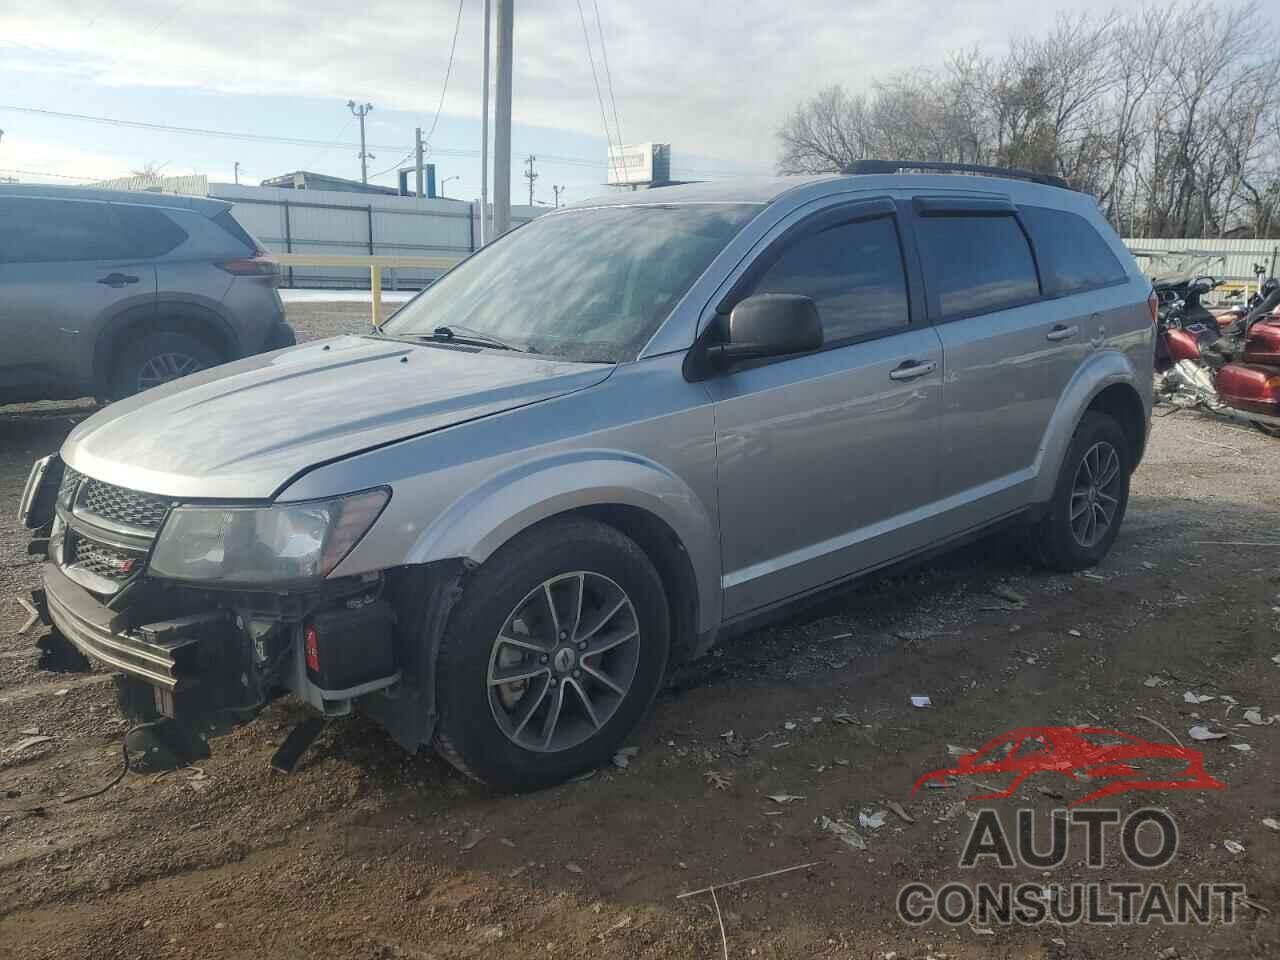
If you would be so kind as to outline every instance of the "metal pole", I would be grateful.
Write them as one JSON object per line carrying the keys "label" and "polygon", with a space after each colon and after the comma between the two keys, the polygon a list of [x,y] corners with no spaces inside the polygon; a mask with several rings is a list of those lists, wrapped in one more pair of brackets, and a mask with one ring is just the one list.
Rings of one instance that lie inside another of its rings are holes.
{"label": "metal pole", "polygon": [[511,143],[513,44],[513,0],[498,0],[497,23],[497,48],[494,159],[494,191],[493,234],[495,238],[507,232],[511,225]]}
{"label": "metal pole", "polygon": [[421,127],[415,129],[416,178],[416,196],[421,199],[424,196],[423,169],[423,144]]}
{"label": "metal pole", "polygon": [[234,181],[236,185],[239,185],[239,174],[240,162],[236,161],[234,164]]}
{"label": "metal pole", "polygon": [[482,98],[481,204],[479,230],[480,246],[485,245],[488,237],[488,209],[489,205],[488,176],[489,141],[489,93],[491,40],[490,35],[491,9],[491,0],[484,0],[484,23],[483,32],[484,36]]}

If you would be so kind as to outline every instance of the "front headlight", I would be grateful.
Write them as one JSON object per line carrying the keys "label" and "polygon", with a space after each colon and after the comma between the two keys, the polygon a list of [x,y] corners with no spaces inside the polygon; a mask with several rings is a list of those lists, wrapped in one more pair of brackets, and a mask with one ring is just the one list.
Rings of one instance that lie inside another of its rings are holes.
{"label": "front headlight", "polygon": [[193,581],[250,586],[259,586],[324,578],[339,564],[373,524],[390,497],[389,491],[381,488],[330,500],[280,504],[267,507],[178,506],[172,510],[162,529],[149,565],[150,572],[157,576]]}

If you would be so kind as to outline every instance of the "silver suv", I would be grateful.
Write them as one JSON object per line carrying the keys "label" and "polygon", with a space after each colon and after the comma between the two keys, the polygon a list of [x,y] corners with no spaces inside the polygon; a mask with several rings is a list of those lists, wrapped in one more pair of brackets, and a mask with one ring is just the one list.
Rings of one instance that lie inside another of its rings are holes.
{"label": "silver suv", "polygon": [[295,343],[276,289],[278,269],[257,243],[231,216],[229,204],[218,200],[143,193],[29,185],[0,185],[0,382],[0,403],[81,397],[119,398],[216,364]]}
{"label": "silver suv", "polygon": [[36,464],[24,501],[27,522],[48,537],[42,603],[53,626],[85,653],[151,687],[146,702],[179,719],[227,709],[249,714],[278,692],[291,691],[327,717],[363,711],[410,751],[431,743],[465,774],[507,790],[556,783],[610,757],[652,703],[668,664],[814,593],[1016,520],[1044,565],[1066,571],[1098,563],[1116,538],[1150,421],[1153,345],[1151,288],[1090,197],[1054,185],[990,177],[888,173],[692,185],[631,194],[550,212],[477,253],[409,303],[378,333],[332,339],[206,371],[110,407],[78,426],[55,457]]}

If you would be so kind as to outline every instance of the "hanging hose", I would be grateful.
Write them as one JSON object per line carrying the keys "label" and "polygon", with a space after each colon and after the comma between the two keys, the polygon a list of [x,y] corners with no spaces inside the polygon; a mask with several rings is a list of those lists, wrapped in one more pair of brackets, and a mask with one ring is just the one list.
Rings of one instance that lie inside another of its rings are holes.
{"label": "hanging hose", "polygon": [[163,720],[155,720],[136,724],[128,729],[122,741],[122,768],[112,780],[97,790],[87,793],[64,799],[62,804],[70,804],[102,795],[121,782],[130,770],[130,761],[128,747],[128,738],[136,731],[160,725]]}

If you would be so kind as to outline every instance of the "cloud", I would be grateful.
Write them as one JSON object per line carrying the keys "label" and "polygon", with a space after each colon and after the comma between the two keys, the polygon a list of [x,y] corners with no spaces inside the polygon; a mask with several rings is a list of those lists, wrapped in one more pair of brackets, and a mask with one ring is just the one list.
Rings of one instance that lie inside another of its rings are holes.
{"label": "cloud", "polygon": [[[895,71],[940,63],[948,51],[975,45],[997,50],[1013,30],[1034,31],[1050,23],[1056,12],[1111,6],[1092,0],[1026,2],[1017,17],[1002,0],[902,0],[897,4],[859,0],[711,2],[707,0],[599,0],[619,118],[625,141],[668,140],[677,156],[695,154],[731,164],[770,169],[776,152],[775,131],[790,107],[832,81],[857,88]],[[47,0],[39,4],[8,4],[0,13],[0,48],[7,70],[19,69],[47,83],[59,73],[111,87],[172,87],[241,94],[368,99],[379,106],[416,112],[428,123],[438,101],[457,8],[453,0],[385,0],[364,15],[344,0],[139,0],[120,10],[105,4],[87,15],[83,0]],[[524,124],[601,136],[603,123],[576,3],[569,0],[518,0],[516,22],[515,121]],[[459,117],[479,114],[482,36],[479,0],[466,0],[445,112]],[[607,94],[593,2],[582,0],[598,74]]]}

